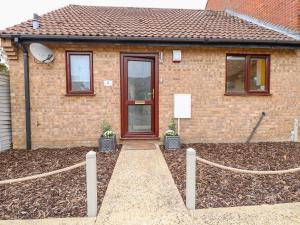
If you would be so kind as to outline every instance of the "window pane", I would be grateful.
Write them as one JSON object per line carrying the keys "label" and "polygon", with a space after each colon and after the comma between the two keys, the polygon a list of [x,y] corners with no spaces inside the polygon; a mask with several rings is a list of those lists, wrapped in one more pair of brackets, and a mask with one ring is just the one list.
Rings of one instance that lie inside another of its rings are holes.
{"label": "window pane", "polygon": [[89,55],[70,55],[70,62],[71,82],[72,91],[90,91],[90,59]]}
{"label": "window pane", "polygon": [[266,89],[266,59],[262,58],[251,58],[250,61],[250,90],[261,91],[265,91]]}
{"label": "window pane", "polygon": [[151,99],[151,93],[152,95],[151,88],[151,62],[143,61],[128,61],[128,99],[131,100],[146,100]]}
{"label": "window pane", "polygon": [[245,78],[245,57],[239,56],[227,56],[227,73],[226,71],[227,81],[226,85],[227,89],[227,92],[244,92],[245,90],[244,84]]}

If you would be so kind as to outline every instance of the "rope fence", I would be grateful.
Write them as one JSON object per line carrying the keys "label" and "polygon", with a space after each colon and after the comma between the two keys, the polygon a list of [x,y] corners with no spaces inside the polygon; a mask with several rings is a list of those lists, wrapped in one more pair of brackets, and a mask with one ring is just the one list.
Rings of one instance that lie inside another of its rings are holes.
{"label": "rope fence", "polygon": [[234,168],[230,167],[215,163],[199,157],[196,157],[197,160],[205,164],[222,169],[237,173],[251,174],[260,175],[277,175],[291,173],[299,172],[300,171],[300,167],[296,168],[284,170],[268,171],[249,170]]}
{"label": "rope fence", "polygon": [[49,172],[44,173],[30,176],[22,177],[23,178],[9,179],[0,181],[0,185],[6,184],[10,184],[20,182],[26,181],[34,179],[41,178],[56,174],[63,172],[64,172],[80,167],[85,165],[86,164],[85,160],[84,162],[79,163],[71,166],[56,170]]}
{"label": "rope fence", "polygon": [[26,181],[39,178],[45,177],[56,174],[72,170],[79,167],[86,165],[86,181],[87,203],[87,216],[90,217],[95,217],[97,214],[97,206],[98,208],[97,201],[97,169],[96,156],[96,152],[92,151],[89,151],[86,155],[86,160],[77,164],[67,167],[49,172],[44,173],[25,177],[13,179],[4,180],[0,181],[0,185],[9,184]]}
{"label": "rope fence", "polygon": [[196,156],[196,151],[192,148],[188,148],[186,151],[186,205],[188,209],[195,209],[196,197],[196,190],[196,162],[197,160],[202,163],[206,164],[213,167],[217,167],[217,168],[230,171],[236,173],[240,173],[256,175],[280,175],[290,173],[300,172],[300,167],[296,168],[289,169],[283,170],[271,170],[267,171],[251,170],[242,169],[226,166],[216,163],[210,161]]}

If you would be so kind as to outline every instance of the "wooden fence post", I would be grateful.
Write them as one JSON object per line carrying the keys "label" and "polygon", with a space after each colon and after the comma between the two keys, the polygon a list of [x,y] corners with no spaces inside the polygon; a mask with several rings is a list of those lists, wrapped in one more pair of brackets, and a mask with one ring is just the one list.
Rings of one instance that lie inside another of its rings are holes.
{"label": "wooden fence post", "polygon": [[87,216],[90,217],[96,217],[97,215],[97,173],[96,156],[96,152],[92,151],[89,151],[86,155],[86,175],[87,195]]}
{"label": "wooden fence post", "polygon": [[196,151],[192,148],[188,148],[186,151],[186,205],[188,209],[195,209],[195,205],[196,197],[195,199],[196,189]]}

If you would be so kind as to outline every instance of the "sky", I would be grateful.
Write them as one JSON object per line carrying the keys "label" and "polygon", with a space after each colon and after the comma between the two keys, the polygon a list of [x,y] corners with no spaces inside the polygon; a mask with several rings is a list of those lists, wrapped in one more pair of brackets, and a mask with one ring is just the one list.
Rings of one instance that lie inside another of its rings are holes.
{"label": "sky", "polygon": [[59,8],[71,4],[88,5],[111,6],[120,6],[143,7],[168,8],[177,8],[200,9],[204,9],[206,4],[207,0],[97,0],[49,0],[10,0],[6,1],[2,0],[6,3],[1,3],[0,22],[0,30],[1,30],[32,18],[34,12],[40,15],[45,13]]}

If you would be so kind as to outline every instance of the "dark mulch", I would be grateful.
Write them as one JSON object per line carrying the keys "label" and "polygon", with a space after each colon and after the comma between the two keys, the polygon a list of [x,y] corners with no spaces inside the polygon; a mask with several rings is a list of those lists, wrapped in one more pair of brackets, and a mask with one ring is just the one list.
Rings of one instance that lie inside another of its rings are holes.
{"label": "dark mulch", "polygon": [[14,150],[0,153],[0,160],[1,164],[0,171],[0,180],[10,179],[32,175],[55,170],[70,166],[85,160],[85,154],[92,148],[75,147],[77,148],[51,149],[25,150]]}
{"label": "dark mulch", "polygon": [[[82,217],[86,216],[86,183],[85,166],[73,170],[50,176],[14,184],[4,185],[0,185],[0,219],[33,219],[51,217]],[[54,170],[66,167],[85,160],[85,154],[91,150],[97,151],[96,148],[79,147],[81,148],[59,149],[42,149],[30,151],[13,151],[6,153],[0,153],[0,160],[1,164],[0,173],[0,180],[26,176]],[[111,176],[120,151],[120,146],[118,146],[118,151],[109,153],[97,152],[98,200],[98,210],[102,202]],[[2,166],[2,161],[4,161],[4,166]]]}
{"label": "dark mulch", "polygon": [[[241,174],[223,170],[197,162],[197,192],[196,208],[227,207],[248,205],[269,204],[295,202],[300,202],[300,172],[281,175],[257,175]],[[177,186],[184,200],[185,199],[186,148],[191,147],[196,149],[197,155],[203,158],[220,164],[237,168],[256,170],[280,170],[300,167],[300,143],[253,143],[249,144],[194,144],[184,145],[182,149],[174,151],[170,151],[162,150],[167,163]]]}

